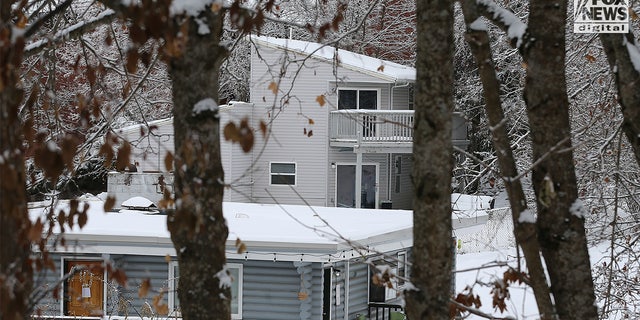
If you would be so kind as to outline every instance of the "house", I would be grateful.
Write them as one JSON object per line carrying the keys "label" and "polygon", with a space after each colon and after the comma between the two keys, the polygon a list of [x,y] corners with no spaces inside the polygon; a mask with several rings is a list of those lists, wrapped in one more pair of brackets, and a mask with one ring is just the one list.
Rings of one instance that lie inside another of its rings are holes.
{"label": "house", "polygon": [[[231,103],[220,107],[221,127],[230,121],[238,124],[243,119],[247,119],[252,128],[260,128],[260,121],[270,125],[267,137],[255,129],[255,145],[252,151],[245,153],[237,146],[222,140],[222,161],[225,172],[225,182],[230,185],[225,194],[225,201],[297,204],[334,207],[412,209],[411,163],[413,116],[413,84],[415,80],[415,69],[343,50],[310,42],[258,36],[252,36],[247,39],[252,43],[250,90],[251,100],[247,103]],[[134,144],[134,159],[139,165],[138,172],[169,172],[164,163],[164,150],[173,150],[171,118],[150,124],[152,134],[140,136],[141,126],[126,128],[119,132]],[[453,117],[453,144],[464,149],[468,144],[466,123],[456,112]],[[110,193],[128,194],[129,190],[114,182]],[[154,192],[157,176],[141,183]],[[127,173],[128,177],[122,179],[145,180],[135,173]]]}
{"label": "house", "polygon": [[[376,318],[389,319],[391,313],[402,309],[396,290],[372,284],[372,274],[386,271],[398,276],[392,278],[395,288],[401,287],[408,276],[412,242],[412,212],[407,210],[353,209],[317,206],[234,203],[226,202],[222,207],[230,230],[227,245],[227,267],[233,277],[232,300],[233,319],[314,319],[319,320]],[[144,208],[146,201],[130,201],[138,210],[128,209],[104,213],[102,200],[86,196],[82,201],[88,204],[88,222],[81,230],[77,225],[65,231],[66,244],[51,248],[55,271],[46,268],[36,277],[36,290],[54,290],[37,304],[34,314],[42,318],[89,317],[115,319],[138,319],[179,317],[179,303],[176,295],[179,273],[175,250],[166,227],[166,215]],[[460,215],[454,214],[454,230],[461,236],[486,219],[486,211],[475,211]],[[125,272],[128,286],[119,285],[101,268],[108,263]],[[50,202],[30,205],[30,215],[34,220],[48,212]],[[169,305],[167,314],[158,314],[153,299],[162,291],[160,303]],[[139,298],[138,291],[146,279],[150,280],[152,294]],[[69,202],[60,199],[55,211],[69,211]],[[238,252],[235,243],[238,237],[246,246],[246,251]]]}

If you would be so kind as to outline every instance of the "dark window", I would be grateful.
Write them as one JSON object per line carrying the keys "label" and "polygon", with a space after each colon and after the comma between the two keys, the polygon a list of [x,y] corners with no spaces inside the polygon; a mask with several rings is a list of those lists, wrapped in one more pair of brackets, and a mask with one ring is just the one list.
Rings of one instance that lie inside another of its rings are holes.
{"label": "dark window", "polygon": [[355,90],[339,90],[338,107],[338,109],[357,109],[357,91]]}
{"label": "dark window", "polygon": [[296,163],[270,163],[270,185],[296,185]]}
{"label": "dark window", "polygon": [[338,109],[363,109],[376,110],[378,106],[377,107],[378,97],[378,90],[368,90],[346,89],[348,90],[338,89]]}

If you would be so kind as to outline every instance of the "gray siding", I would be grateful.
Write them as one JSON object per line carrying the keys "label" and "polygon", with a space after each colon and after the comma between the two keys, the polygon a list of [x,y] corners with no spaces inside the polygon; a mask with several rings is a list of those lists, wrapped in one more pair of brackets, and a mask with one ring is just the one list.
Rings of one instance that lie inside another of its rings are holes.
{"label": "gray siding", "polygon": [[[393,162],[397,156],[401,156],[401,167],[400,174],[396,174],[395,168],[392,169],[391,180],[391,200],[393,205],[393,209],[405,209],[409,210],[412,209],[413,193],[413,185],[411,180],[412,162],[412,156],[409,154],[396,154],[392,155]],[[396,189],[396,184],[398,180],[400,183],[399,189]]]}
{"label": "gray siding", "polygon": [[368,266],[360,259],[353,259],[349,261],[350,265],[349,267],[351,275],[349,289],[349,319],[356,319],[357,314],[367,314],[368,310],[368,282],[369,284]]}
{"label": "gray siding", "polygon": [[[233,107],[220,111],[221,139],[220,143],[222,163],[225,175],[225,182],[231,186],[225,189],[224,194],[224,201],[246,202],[251,202],[252,197],[251,188],[252,190],[253,170],[251,166],[253,162],[253,154],[244,152],[238,144],[234,144],[225,140],[223,132],[224,128],[229,122],[233,122],[238,126],[243,119],[248,119],[251,127],[258,128],[259,122],[257,124],[253,119],[253,108],[247,104],[235,104]],[[261,135],[256,129],[255,134],[257,139],[262,139]]]}
{"label": "gray siding", "polygon": [[[274,203],[270,193],[282,203],[295,204],[303,204],[303,198],[312,205],[326,205],[326,198],[328,134],[328,106],[320,107],[315,97],[327,93],[328,79],[332,78],[330,65],[313,60],[309,60],[304,64],[314,70],[306,70],[300,73],[294,83],[292,77],[298,64],[290,64],[286,75],[281,79],[273,78],[267,66],[254,55],[252,60],[251,101],[255,104],[254,119],[261,119],[272,124],[272,135],[267,141],[256,139],[258,151],[266,144],[264,151],[256,163],[255,181],[253,192],[255,202],[266,203]],[[269,184],[269,162],[296,162],[297,181],[293,191],[289,186]],[[278,73],[283,61],[284,51],[262,48],[259,55],[267,61],[276,63],[274,72]],[[279,82],[279,92],[277,98],[269,88],[271,81]],[[290,91],[292,96],[283,98],[283,92]],[[309,131],[314,132],[310,137]]]}
{"label": "gray siding", "polygon": [[[368,75],[339,67],[335,68],[329,63],[311,58],[304,62],[303,70],[297,73],[302,57],[276,49],[260,47],[259,58],[254,49],[252,56],[251,100],[255,105],[254,118],[272,122],[273,136],[269,139],[260,159],[257,159],[253,191],[254,200],[263,203],[273,203],[272,194],[281,203],[304,204],[303,198],[312,205],[333,206],[329,199],[333,197],[329,183],[333,183],[333,173],[330,169],[328,130],[329,111],[337,109],[336,86],[346,88],[374,88],[380,90],[380,102],[379,109],[389,109],[391,87],[389,83]],[[297,184],[293,187],[299,196],[288,186],[277,186],[269,185],[269,165],[270,161],[279,162],[295,162],[297,166]],[[276,77],[283,65],[287,65],[287,73],[280,79]],[[279,84],[277,97],[269,87],[272,82]],[[327,104],[320,106],[316,100],[319,95],[324,95]],[[264,145],[262,140],[256,139],[258,150]],[[313,135],[309,136],[308,131],[313,131]]]}
{"label": "gray siding", "polygon": [[301,304],[311,304],[311,319],[321,319],[322,297],[322,271],[321,264],[317,263],[312,264],[311,277],[310,281],[311,286],[308,298],[304,300],[298,299],[298,294],[301,290],[301,277],[293,262],[251,261],[241,261],[244,265],[243,310],[243,320],[273,320],[301,319]]}
{"label": "gray siding", "polygon": [[[258,261],[231,260],[227,262],[243,264],[243,320],[273,320],[302,319],[301,311],[309,310],[309,319],[322,319],[322,265],[318,263],[308,263],[304,275],[305,287],[308,297],[302,301],[297,294],[302,291],[303,284],[296,263],[283,261]],[[107,313],[111,316],[150,316],[145,304],[151,305],[153,297],[162,290],[168,290],[168,264],[164,257],[154,256],[115,255],[110,257],[113,264],[127,274],[127,286],[123,287],[111,282],[107,283]],[[42,287],[52,287],[61,277],[61,255],[55,254],[54,259],[56,271],[44,270],[37,276],[36,283]],[[60,300],[53,298],[53,294],[49,294],[37,305],[43,316],[61,316]],[[151,280],[152,290],[148,297],[138,298],[138,289],[145,278]],[[89,257],[96,259],[101,259],[95,256],[74,256],[78,258]],[[163,296],[166,302],[167,296]]]}
{"label": "gray siding", "polygon": [[409,110],[409,87],[406,85],[399,85],[401,86],[392,87],[392,91],[393,101],[392,99],[393,110]]}

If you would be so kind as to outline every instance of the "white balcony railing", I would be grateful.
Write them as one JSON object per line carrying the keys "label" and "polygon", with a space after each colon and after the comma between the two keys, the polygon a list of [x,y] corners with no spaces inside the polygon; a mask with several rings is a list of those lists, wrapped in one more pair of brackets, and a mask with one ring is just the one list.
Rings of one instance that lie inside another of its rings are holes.
{"label": "white balcony railing", "polygon": [[361,135],[362,142],[369,143],[409,142],[413,142],[413,128],[414,114],[413,110],[339,110],[331,112],[331,126],[330,137],[331,141],[340,142],[357,142]]}

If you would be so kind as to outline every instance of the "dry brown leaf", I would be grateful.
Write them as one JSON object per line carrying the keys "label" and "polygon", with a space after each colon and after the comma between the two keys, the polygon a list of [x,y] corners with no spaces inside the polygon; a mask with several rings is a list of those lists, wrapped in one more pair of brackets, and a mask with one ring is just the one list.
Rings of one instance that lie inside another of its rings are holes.
{"label": "dry brown leaf", "polygon": [[173,167],[174,157],[172,153],[168,151],[165,157],[164,162],[165,167],[167,171],[173,171]]}
{"label": "dry brown leaf", "polygon": [[103,205],[105,213],[106,212],[111,211],[115,204],[115,197],[111,196],[109,196],[105,199],[104,206]]}
{"label": "dry brown leaf", "polygon": [[116,165],[116,169],[120,171],[121,171],[128,167],[130,163],[131,145],[126,141],[125,140],[118,150],[117,154]]}
{"label": "dry brown leaf", "polygon": [[149,278],[147,278],[143,280],[139,288],[138,292],[138,296],[141,298],[145,297],[147,296],[149,291],[151,288],[151,282]]}
{"label": "dry brown leaf", "polygon": [[272,91],[275,94],[277,94],[278,90],[278,86],[276,82],[271,82],[268,87],[268,89]]}
{"label": "dry brown leaf", "polygon": [[223,133],[225,140],[235,142],[239,140],[239,132],[237,127],[234,122],[230,122],[226,124],[224,128]]}
{"label": "dry brown leaf", "polygon": [[267,130],[267,126],[265,122],[261,120],[260,123],[260,130],[264,138],[265,137],[266,139]]}
{"label": "dry brown leaf", "polygon": [[38,242],[41,238],[42,233],[44,226],[41,220],[39,218],[31,227],[29,230],[29,234],[28,236],[30,241],[33,242]]}
{"label": "dry brown leaf", "polygon": [[325,105],[326,103],[325,97],[324,95],[320,95],[316,97],[316,102],[318,102],[318,103],[321,107]]}

